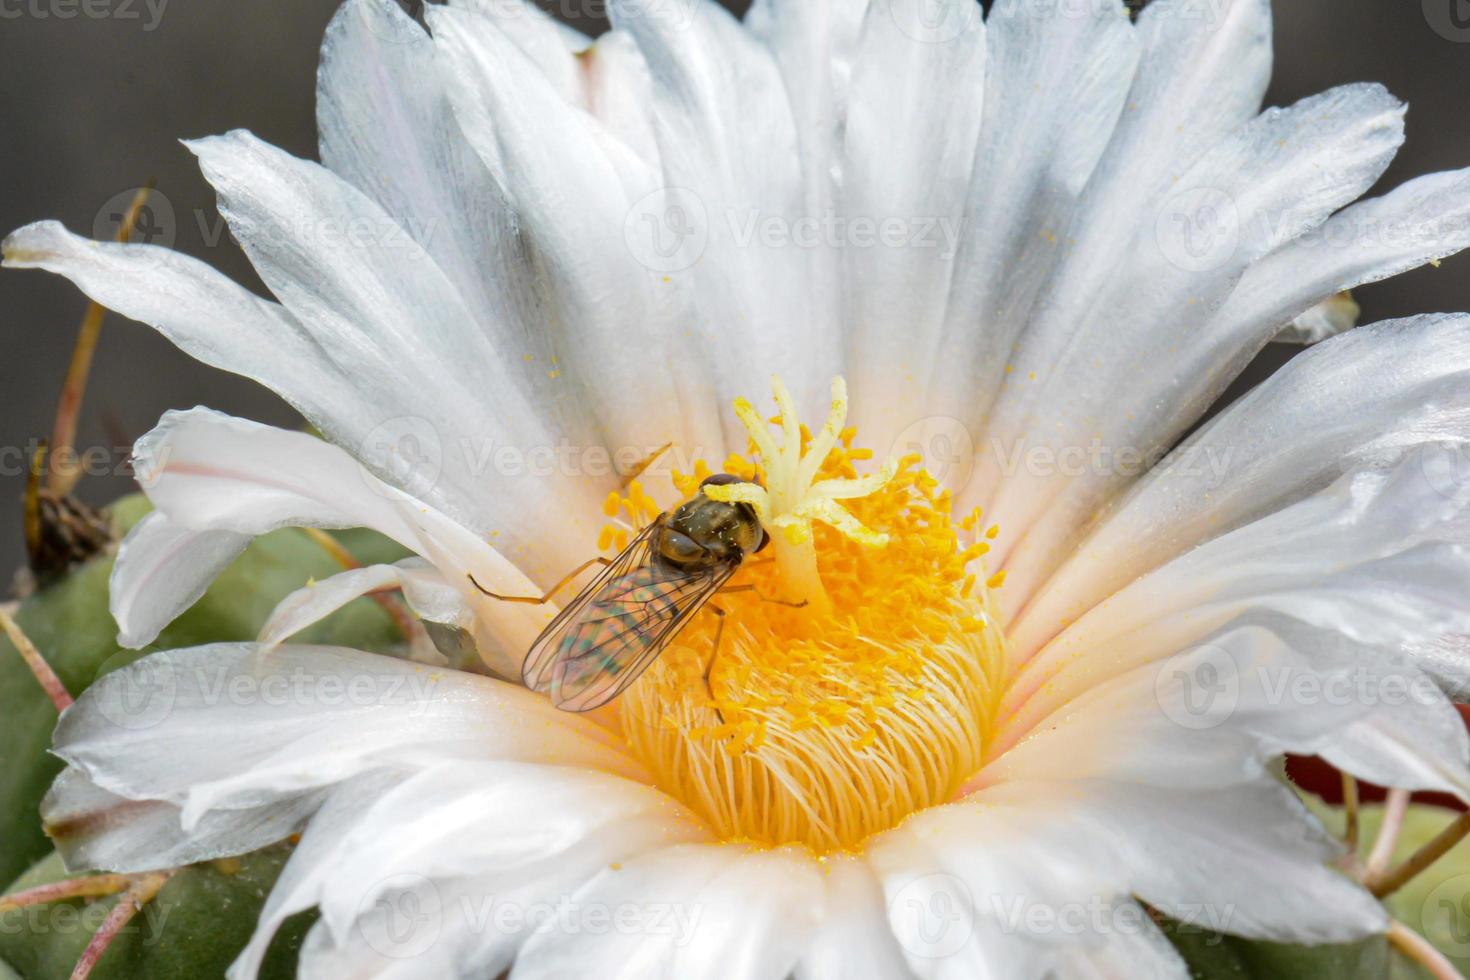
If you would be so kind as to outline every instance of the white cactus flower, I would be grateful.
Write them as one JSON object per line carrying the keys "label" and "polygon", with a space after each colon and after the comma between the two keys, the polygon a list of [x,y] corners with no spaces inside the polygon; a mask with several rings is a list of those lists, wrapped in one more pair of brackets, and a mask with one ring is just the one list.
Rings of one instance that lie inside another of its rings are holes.
{"label": "white cactus flower", "polygon": [[[1371,83],[1260,111],[1272,61],[1268,2],[1157,0],[1135,20],[1116,2],[920,0],[758,0],[742,24],[706,0],[609,0],[613,31],[593,42],[516,1],[452,0],[415,23],[389,0],[348,0],[328,30],[319,77],[320,165],[240,133],[191,142],[231,229],[274,297],[261,299],[196,261],[152,246],[91,243],[43,221],[5,240],[5,265],[51,270],[209,364],[256,379],[296,406],[326,439],[197,410],[171,414],[137,446],[138,472],[156,509],[122,545],[111,596],[124,644],[147,646],[255,536],[285,526],[376,528],[420,556],[310,585],[281,606],[258,641],[161,652],[101,679],[59,722],[54,749],[67,763],[45,810],[68,865],[134,872],[245,852],[302,833],[233,977],[253,978],[276,927],[298,910],[320,907],[300,961],[303,977],[744,978],[1187,976],[1144,905],[1249,937],[1316,944],[1385,931],[1383,907],[1330,863],[1337,848],[1268,766],[1284,753],[1316,754],[1377,784],[1470,796],[1470,745],[1448,696],[1470,679],[1469,553],[1470,317],[1440,315],[1350,329],[1307,350],[1200,430],[1184,437],[1258,350],[1286,329],[1318,336],[1349,326],[1322,302],[1470,245],[1470,172],[1430,175],[1360,204],[1403,140],[1403,105]],[[689,618],[652,668],[607,706],[580,716],[519,685],[523,657],[574,587],[541,606],[488,595],[536,596],[593,554],[606,553],[720,469],[755,481],[709,492],[757,511],[776,546],[730,580],[748,586]],[[478,650],[485,673],[289,642],[292,635],[362,594],[399,588],[436,635]],[[617,470],[668,444],[663,463],[623,491]]]}

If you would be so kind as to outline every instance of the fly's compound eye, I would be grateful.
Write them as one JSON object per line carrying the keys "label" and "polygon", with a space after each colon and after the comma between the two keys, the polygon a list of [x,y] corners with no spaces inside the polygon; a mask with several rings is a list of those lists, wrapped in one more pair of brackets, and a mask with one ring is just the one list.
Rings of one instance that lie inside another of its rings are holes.
{"label": "fly's compound eye", "polygon": [[708,486],[721,486],[748,482],[732,474],[716,474],[708,477],[703,480],[700,485],[701,489]]}

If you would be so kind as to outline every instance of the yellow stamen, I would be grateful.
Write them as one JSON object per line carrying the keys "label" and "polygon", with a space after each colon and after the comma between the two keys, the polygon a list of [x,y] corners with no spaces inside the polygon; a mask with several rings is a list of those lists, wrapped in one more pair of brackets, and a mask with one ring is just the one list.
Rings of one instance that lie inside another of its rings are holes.
{"label": "yellow stamen", "polygon": [[[765,488],[738,484],[707,488],[709,496],[751,504],[771,532],[777,561],[746,561],[730,584],[739,590],[713,600],[725,611],[718,655],[711,662],[719,619],[710,611],[696,617],[648,673],[618,701],[623,732],[663,788],[695,810],[722,839],[806,846],[820,853],[854,848],[917,810],[947,802],[979,769],[1008,667],[1004,640],[990,606],[989,575],[978,562],[986,544],[974,540],[977,515],[958,522],[951,515],[952,499],[912,456],[890,463],[878,474],[860,477],[854,464],[870,458],[845,426],[846,398],[839,381],[827,423],[815,433],[802,433],[783,387],[777,390],[781,431],[772,431],[748,402],[740,403],[758,463],[737,455],[726,461],[726,471],[762,478]],[[797,608],[766,600],[790,594],[794,561],[806,561],[823,605]],[[676,487],[687,496],[697,490],[698,481],[676,474]]]}

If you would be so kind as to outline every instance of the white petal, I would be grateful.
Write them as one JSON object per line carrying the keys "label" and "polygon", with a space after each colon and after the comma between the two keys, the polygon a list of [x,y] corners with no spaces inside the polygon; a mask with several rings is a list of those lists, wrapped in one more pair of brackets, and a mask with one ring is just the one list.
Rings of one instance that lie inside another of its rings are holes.
{"label": "white petal", "polygon": [[[642,160],[656,166],[659,157],[653,126],[649,71],[635,42],[623,32],[609,31],[594,40],[561,23],[526,0],[451,0],[449,6],[474,13],[491,23],[495,31],[509,38],[536,66],[562,100],[596,117],[623,141]],[[497,147],[480,146],[490,159],[500,159]],[[507,174],[502,166],[496,170],[503,182],[516,180],[513,172]],[[473,18],[463,28],[473,33],[484,28]],[[475,84],[473,79],[459,79],[461,83]]]}
{"label": "white petal", "polygon": [[535,595],[535,586],[494,548],[429,506],[380,481],[340,449],[304,433],[294,433],[200,409],[170,413],[135,446],[134,467],[159,515],[141,523],[123,544],[113,576],[113,612],[125,643],[140,646],[152,641],[164,626],[189,606],[251,538],[285,526],[368,527],[387,535],[431,562],[470,602],[498,648],[484,653],[519,658],[555,610],[500,602],[482,596],[469,580],[470,574],[484,587],[511,595]]}
{"label": "white petal", "polygon": [[[1202,17],[1191,0],[1161,0],[1146,7],[1136,29],[1142,51],[1123,114],[1088,183],[1070,227],[1051,230],[1068,246],[1046,289],[1043,325],[1028,324],[1028,334],[1040,331],[1054,344],[1074,333],[1079,323],[1094,323],[1099,298],[1117,288],[1120,270],[1131,266],[1133,238],[1145,230],[1152,235],[1155,216],[1172,183],[1257,112],[1269,78],[1271,62],[1271,17],[1267,0],[1227,0]],[[1099,107],[1105,112],[1112,96],[1107,94]],[[1073,16],[1070,9],[1054,13],[1063,19]],[[1035,11],[1046,16],[1051,7],[1044,5]]]}
{"label": "white petal", "polygon": [[[279,644],[364,595],[401,590],[410,610],[422,620],[474,635],[478,622],[459,585],[451,583],[421,559],[408,559],[393,565],[376,565],[348,570],[321,581],[311,582],[284,598],[276,607],[257,637],[259,643],[269,645]],[[498,644],[486,644],[491,670],[501,677],[515,677],[521,658],[499,656]],[[429,646],[425,651],[414,649],[412,658],[422,663],[446,664]]]}
{"label": "white petal", "polygon": [[[566,443],[580,449],[596,445],[586,407],[573,396],[552,402],[530,396],[519,373],[529,374],[517,353],[494,347],[434,260],[371,200],[324,168],[292,157],[242,132],[189,143],[220,198],[220,210],[264,281],[341,366],[383,386],[386,405],[375,409],[375,421],[406,417],[425,431],[418,441],[437,443],[438,467],[398,466],[406,489],[486,534],[495,529],[549,567],[537,572],[555,580],[566,556],[586,550],[587,532],[570,526],[566,512],[595,508],[616,480],[552,465],[547,475],[500,480],[495,495],[485,493],[487,457],[508,445],[525,453]],[[400,440],[366,434],[350,448],[381,475],[393,473]]]}
{"label": "white petal", "polygon": [[[1381,931],[1387,923],[1382,908],[1360,885],[1326,865],[1338,848],[1286,788],[1264,778],[1225,790],[1179,791],[1102,781],[1080,784],[1033,781],[996,785],[961,803],[922,812],[875,842],[869,856],[882,877],[894,923],[910,952],[910,964],[921,976],[1035,978],[1058,975],[1056,956],[1150,932],[1148,915],[1132,906],[1130,895],[1195,924],[1249,937],[1310,944],[1350,941]],[[928,902],[935,910],[947,895],[954,920],[940,941],[969,940],[942,960],[925,959],[936,934],[923,935],[924,917],[904,910],[908,902]],[[1151,975],[1177,976],[1177,961],[1157,945]]]}
{"label": "white petal", "polygon": [[100,305],[154,327],[185,352],[214,367],[253,378],[278,393],[323,430],[348,445],[363,438],[375,423],[373,402],[382,392],[370,379],[345,375],[291,315],[277,304],[258,298],[200,261],[155,245],[96,243],[68,233],[58,222],[46,221],[23,227],[6,238],[3,246],[5,267],[42,269],[67,277]]}
{"label": "white petal", "polygon": [[[972,176],[985,99],[986,39],[979,5],[972,0],[939,0],[922,11],[905,0],[874,0],[863,23],[855,54],[841,167],[840,210],[848,222],[897,223],[901,234],[890,241],[885,231],[873,247],[844,247],[844,321],[854,403],[889,419],[910,419],[920,403],[912,396],[905,405],[899,394],[917,395],[916,388],[894,385],[893,378],[926,374],[933,341],[943,320]],[[877,430],[861,414],[855,421],[878,446],[890,444],[893,432]]]}
{"label": "white petal", "polygon": [[[689,282],[701,301],[701,321],[691,325],[693,343],[703,345],[718,370],[719,403],[766,390],[772,371],[781,375],[801,404],[825,404],[830,380],[841,364],[835,296],[817,295],[812,285],[829,282],[812,267],[831,258],[820,248],[804,248],[765,239],[763,226],[794,232],[806,195],[795,123],[782,76],[770,52],[711,0],[671,3],[660,0],[611,0],[608,11],[615,27],[634,36],[650,68],[665,196],[634,216],[648,223],[642,241],[655,230],[665,242],[676,218],[690,232],[680,240],[704,244],[695,262],[685,271],[669,271],[670,278]],[[744,446],[746,435],[726,412],[725,431],[730,446]]]}
{"label": "white petal", "polygon": [[487,331],[500,330],[497,339],[508,345],[518,326],[534,321],[537,302],[534,274],[516,240],[515,219],[491,173],[464,138],[451,109],[429,35],[392,0],[352,0],[341,7],[327,28],[318,75],[317,117],[322,163],[374,200],[428,252]]}
{"label": "white petal", "polygon": [[451,0],[449,7],[470,12],[488,20],[529,58],[564,100],[574,104],[583,103],[583,81],[575,55],[588,50],[594,43],[593,39],[562,23],[527,0]]}
{"label": "white petal", "polygon": [[[622,246],[624,207],[598,189],[584,201],[617,213],[603,240],[587,235],[583,209],[550,207],[545,198],[523,192],[530,173],[555,187],[558,179],[538,163],[503,154],[497,141],[467,140],[452,104],[480,106],[480,72],[460,64],[442,65],[434,41],[390,0],[357,0],[341,9],[328,31],[319,78],[319,123],[325,164],[375,200],[428,251],[473,312],[503,361],[532,363],[521,377],[538,405],[558,407],[572,399],[570,385],[592,388],[591,401],[613,417],[600,428],[609,448],[644,446],[643,454],[673,437],[689,447],[700,443],[681,432],[666,433],[667,420],[679,416],[668,381],[659,386],[638,333],[652,317],[645,287],[643,308],[623,297],[631,277],[648,278]],[[580,104],[592,97],[622,126],[636,121],[628,110],[641,79],[643,114],[647,116],[647,73],[628,38],[601,41],[596,52],[574,57],[570,43],[588,41],[525,3],[469,3],[512,31],[546,71],[555,63]],[[573,176],[594,179],[577,147],[549,156]],[[569,295],[583,299],[560,329],[549,311],[567,303]],[[644,427],[662,426],[658,439],[629,430],[626,415],[637,410]],[[477,28],[484,19],[477,13],[453,18]],[[640,136],[646,147],[652,143],[651,124],[645,117]],[[576,236],[548,222],[576,222]],[[620,362],[641,369],[636,375],[617,367]],[[595,448],[579,437],[577,449]],[[562,436],[592,430],[585,425]]]}
{"label": "white petal", "polygon": [[[1175,789],[1223,787],[1261,774],[1267,761],[1288,752],[1313,756],[1341,744],[1343,735],[1353,733],[1352,751],[1341,751],[1341,758],[1371,764],[1388,785],[1463,793],[1470,782],[1470,741],[1445,727],[1449,705],[1433,683],[1407,659],[1276,614],[1256,612],[1216,630],[1178,639],[1151,628],[1133,635],[1133,642],[1146,648],[1120,670],[1105,673],[1072,697],[1054,698],[1048,690],[1024,706],[1025,717],[1008,717],[989,750],[993,760],[975,781],[978,786],[1025,778],[1064,782],[1093,779],[1101,766],[1115,779]],[[1387,739],[1411,740],[1415,749],[1394,757]]]}
{"label": "white petal", "polygon": [[[538,924],[537,909],[554,910],[607,867],[654,850],[708,839],[708,831],[684,808],[655,789],[599,773],[515,763],[446,763],[380,789],[372,799],[360,799],[350,786],[337,791],[351,803],[343,807],[335,795],[313,821],[270,898],[252,943],[231,972],[248,978],[281,921],[294,912],[318,905],[323,917],[301,964],[304,976],[379,976],[410,967],[420,976],[496,976],[508,966],[516,950]],[[408,891],[421,900],[423,916],[406,931],[389,931],[379,916]],[[552,925],[595,924],[596,908],[575,905]]]}
{"label": "white petal", "polygon": [[1039,603],[1007,633],[1019,662],[1029,661],[1037,650],[1063,632],[1087,636],[1086,647],[1176,614],[1190,614],[1197,622],[1212,608],[1222,609],[1243,599],[1282,606],[1308,619],[1307,602],[1293,608],[1288,597],[1318,592],[1326,602],[1335,590],[1359,594],[1318,624],[1333,625],[1366,642],[1395,645],[1417,637],[1423,643],[1454,626],[1465,591],[1455,586],[1456,569],[1470,559],[1462,549],[1447,546],[1462,539],[1470,518],[1470,487],[1461,497],[1447,496],[1442,485],[1426,472],[1424,454],[1414,453],[1390,469],[1364,469],[1346,475],[1313,496],[1208,541],[1133,582],[1094,608]]}
{"label": "white petal", "polygon": [[[800,214],[817,219],[840,215],[839,198],[847,158],[842,148],[846,138],[850,92],[857,61],[858,38],[871,0],[756,0],[745,16],[745,28],[769,49],[782,75],[796,131],[803,187]],[[844,294],[843,249],[809,248],[809,291],[820,303],[839,304]],[[848,329],[845,317],[839,329]]]}
{"label": "white petal", "polygon": [[[1160,937],[1148,916],[1127,893],[1130,871],[1109,854],[1113,836],[1128,830],[1098,825],[1095,802],[1079,793],[1063,800],[1061,794],[1024,787],[1023,792],[989,793],[985,805],[961,804],[924,811],[874,842],[868,857],[883,884],[890,918],[915,976],[947,980],[976,977],[1017,980],[1095,975],[1181,978],[1188,975],[1171,947]],[[1126,961],[1126,970],[1106,969],[1106,965]],[[1074,831],[1066,836],[1063,822]]]}
{"label": "white petal", "polygon": [[651,977],[721,977],[730,980],[773,980],[791,972],[821,917],[822,882],[816,863],[808,852],[791,849],[758,851],[730,844],[677,846],[626,862],[618,869],[607,869],[574,897],[578,902],[611,908],[655,902],[673,912],[674,928],[655,934],[566,935],[553,931],[538,932],[526,944],[511,974],[513,980],[556,980],[567,977],[597,976],[615,980]]}
{"label": "white petal", "polygon": [[[799,140],[805,188],[805,214],[817,216],[834,212],[843,160],[841,150],[845,136],[849,96],[859,34],[870,0],[756,0],[745,17],[745,27],[770,49],[783,76]],[[834,260],[830,271],[838,271]]]}
{"label": "white petal", "polygon": [[251,939],[227,971],[230,980],[255,980],[266,952],[281,922],[292,913],[310,907],[311,902],[300,904],[301,895],[315,895],[321,886],[312,876],[315,870],[341,859],[348,841],[347,833],[363,819],[377,799],[403,782],[408,776],[398,772],[377,772],[362,775],[334,787],[314,809],[299,841],[266,899]]}
{"label": "white petal", "polygon": [[120,548],[110,579],[109,608],[119,628],[118,644],[134,649],[148,645],[170,623],[202,597],[211,582],[248,547],[252,536],[228,530],[196,530],[173,521],[164,514],[156,512],[149,514],[133,528]]}
{"label": "white petal", "polygon": [[[554,459],[556,441],[509,443],[520,463],[503,474],[502,493],[487,494],[482,490],[496,449],[507,448],[488,429],[463,435],[465,420],[443,421],[444,412],[430,403],[441,389],[429,381],[411,384],[392,372],[381,373],[351,340],[324,347],[285,309],[255,297],[194,259],[155,246],[94,243],[69,234],[53,221],[23,227],[6,239],[4,250],[8,266],[43,268],[67,276],[102,305],[154,326],[190,354],[214,366],[248,375],[279,392],[335,442],[359,452],[378,475],[416,486],[423,497],[484,534],[499,530],[510,546],[521,545],[526,566],[546,565],[547,584],[564,574],[567,558],[583,554],[598,529],[567,518],[569,514],[597,513],[596,474],[581,472],[556,482],[555,494],[526,462],[538,444]],[[415,447],[432,465],[404,465],[403,446]],[[325,230],[336,226],[307,218],[297,228]],[[423,354],[417,351],[396,358],[406,365]],[[566,547],[565,555],[550,555],[551,547]],[[531,506],[523,521],[519,507]]]}
{"label": "white petal", "polygon": [[[1086,228],[1095,241],[1089,248],[1103,249],[1111,225],[1114,243],[1132,230],[1127,221],[1155,200],[1161,188],[1195,164],[1205,153],[1257,113],[1271,74],[1272,24],[1268,0],[1225,0],[1205,14],[1189,0],[1163,0],[1149,5],[1139,17],[1136,29],[1143,54],[1117,129],[1084,196],[1077,228]],[[1079,299],[1105,279],[1114,263],[1088,264],[1086,280],[1066,284],[1072,299]],[[1057,16],[1072,16],[1073,10],[1061,10]]]}
{"label": "white petal", "polygon": [[[1258,117],[1209,152],[1160,199],[1138,213],[1126,261],[1102,291],[1088,297],[1089,311],[1068,309],[1066,296],[1049,295],[1022,340],[1012,373],[986,435],[1001,450],[985,452],[978,479],[992,495],[986,509],[1003,530],[993,561],[1008,568],[1007,611],[1014,611],[1061,558],[1084,523],[1131,479],[1117,468],[1083,465],[1079,475],[1021,471],[1005,473],[1005,455],[1023,449],[1084,450],[1099,443],[1111,452],[1156,453],[1172,444],[1205,410],[1218,392],[1207,390],[1213,377],[1222,389],[1228,378],[1195,361],[1197,344],[1178,341],[1209,323],[1209,311],[1223,301],[1247,265],[1317,224],[1367,189],[1386,168],[1402,139],[1403,106],[1378,85],[1347,86]],[[1173,219],[1207,207],[1220,209],[1226,227],[1200,255],[1196,233]],[[1084,235],[1062,275],[1069,288],[1083,270]],[[1248,344],[1259,348],[1269,333]],[[1215,352],[1231,349],[1230,337]]]}
{"label": "white petal", "polygon": [[606,445],[620,452],[629,446],[645,455],[667,442],[723,460],[719,418],[706,367],[683,338],[695,314],[683,287],[641,265],[626,242],[626,222],[637,201],[657,189],[657,173],[589,115],[564,102],[511,41],[475,15],[437,7],[428,14],[446,70],[467,83],[454,91],[454,104],[469,139],[484,154],[491,145],[507,164],[506,186],[529,233],[537,271],[551,282],[545,320],[538,328],[549,337],[561,383],[585,387],[590,404],[598,405],[598,428]]}
{"label": "white petal", "polygon": [[[1305,351],[1173,452],[1100,518],[1093,533],[1036,598],[1025,616],[1046,624],[1066,615],[1063,610],[1086,610],[1134,578],[1198,544],[1282,508],[1331,483],[1344,471],[1397,460],[1420,445],[1443,439],[1462,441],[1470,411],[1470,317],[1428,316],[1361,327]],[[1434,480],[1453,497],[1461,481],[1451,472]]]}
{"label": "white petal", "polygon": [[452,584],[420,558],[412,558],[393,565],[376,565],[351,569],[318,581],[311,581],[279,602],[256,638],[265,645],[279,644],[363,596],[401,590],[409,611],[419,618],[423,627],[412,631],[405,656],[421,664],[478,671],[487,667],[493,676],[513,680],[519,676],[522,648],[508,649],[493,638],[494,632],[483,629],[459,584]]}
{"label": "white petal", "polygon": [[[319,805],[322,791],[369,772],[413,771],[454,758],[535,762],[586,767],[641,778],[641,769],[603,728],[555,708],[524,689],[486,678],[338,648],[217,644],[154,654],[98,680],[57,723],[54,752],[84,777],[59,780],[42,816],[52,823],[82,805],[93,812],[75,845],[110,854],[118,865],[147,865],[150,854],[123,854],[116,841],[97,841],[97,835],[126,835],[133,803],[97,808],[97,789],[127,801],[160,802],[178,808],[181,832],[191,840],[227,839],[236,853],[280,839],[282,819],[291,824]],[[62,835],[56,843],[65,854],[74,841]]]}
{"label": "white petal", "polygon": [[1437,684],[1456,702],[1463,703],[1470,699],[1470,636],[1444,636],[1425,643],[1411,643],[1406,645],[1406,652],[1420,668],[1436,680]]}
{"label": "white petal", "polygon": [[293,798],[256,807],[245,807],[207,814],[185,831],[180,805],[160,800],[134,800],[103,790],[78,769],[68,767],[56,779],[41,804],[48,834],[55,840],[69,871],[104,870],[127,872],[162,870],[245,853],[281,840],[298,830],[320,803],[322,793],[303,793]]}
{"label": "white petal", "polygon": [[[1386,197],[1353,205],[1251,267],[1223,305],[1190,343],[1170,346],[1169,363],[1155,367],[1173,380],[1166,397],[1179,416],[1163,427],[1158,421],[1170,413],[1143,409],[1144,402],[1125,402],[1141,424],[1112,442],[1113,447],[1132,446],[1150,453],[1171,444],[1204,407],[1214,402],[1281,325],[1311,305],[1347,288],[1402,272],[1433,258],[1454,253],[1470,243],[1466,230],[1470,207],[1470,181],[1462,174],[1441,174],[1411,182]],[[1299,324],[1296,331],[1308,330],[1312,343],[1355,325],[1359,310],[1350,299],[1340,298],[1324,303],[1310,327]],[[1099,500],[1085,496],[1074,505],[1073,515],[1094,513]],[[1026,591],[1032,579],[1019,568],[1011,581],[1018,597]],[[1033,557],[1042,551],[1047,539],[1027,542],[1023,550]],[[1017,555],[1018,564],[1026,561],[1026,555]]]}
{"label": "white petal", "polygon": [[1137,909],[1143,916],[1130,918],[1140,927],[1111,936],[1100,948],[1069,949],[1059,955],[1059,976],[1095,977],[1099,980],[1126,977],[1130,980],[1191,980],[1193,973],[1170,941],[1138,905],[1120,903],[1117,908],[1130,914]]}
{"label": "white petal", "polygon": [[619,136],[642,160],[656,165],[659,155],[653,113],[652,84],[651,73],[634,39],[624,31],[610,31],[600,36],[592,46],[578,55],[583,85],[581,106]]}
{"label": "white petal", "polygon": [[[1350,678],[1364,652],[1348,643],[1307,656],[1294,651],[1303,628],[1279,619],[1244,623],[1211,637],[1208,644],[1160,666],[1145,667],[1097,686],[1068,707],[1064,721],[1043,726],[983,770],[972,795],[959,803],[921,813],[875,842],[872,859],[883,875],[891,902],[947,890],[977,932],[991,919],[1020,946],[1056,945],[1067,940],[1045,926],[1070,910],[1088,922],[1087,903],[1135,895],[1167,913],[1206,913],[1205,924],[1244,936],[1310,943],[1345,941],[1383,929],[1384,911],[1359,885],[1327,865],[1341,850],[1266,767],[1282,751],[1313,751],[1329,743],[1354,719],[1374,716],[1376,707],[1364,701],[1307,701],[1280,695],[1300,677]],[[1048,920],[1027,917],[1028,906],[1040,906],[1058,917]],[[971,956],[992,957],[981,935]],[[898,933],[912,942],[922,938],[909,929]],[[895,929],[922,924],[895,919]],[[1189,682],[1213,683],[1208,693]],[[1117,924],[1103,919],[1104,934]],[[1031,966],[1019,953],[1011,960]],[[1263,879],[1278,886],[1262,891]]]}
{"label": "white petal", "polygon": [[822,869],[825,881],[824,917],[820,928],[793,974],[795,980],[900,980],[911,975],[899,945],[889,926],[884,896],[870,866],[859,857],[840,855],[825,857]]}
{"label": "white petal", "polygon": [[1439,497],[1413,461],[1390,473],[1368,472],[1351,475],[1318,496],[1215,539],[1134,582],[1082,616],[1032,655],[1047,630],[1024,628],[1018,636],[1018,662],[1025,663],[1007,691],[1001,711],[1004,731],[992,751],[1002,750],[1062,707],[1109,678],[1138,666],[1160,661],[1207,639],[1208,634],[1244,614],[1270,610],[1315,628],[1295,633],[1296,650],[1305,654],[1339,647],[1338,635],[1365,647],[1366,670],[1400,670],[1393,683],[1430,699],[1422,721],[1427,743],[1444,741],[1433,733],[1433,712],[1444,700],[1411,660],[1397,654],[1405,643],[1470,629],[1462,583],[1470,574],[1470,553],[1443,538],[1466,520],[1465,506]]}
{"label": "white petal", "polygon": [[931,414],[958,419],[973,431],[1002,385],[1018,337],[1050,271],[1061,258],[1076,204],[1115,128],[1139,60],[1138,40],[1121,3],[1089,4],[1085,10],[1060,10],[1046,0],[999,0],[986,21],[989,60],[985,85],[985,115],[946,315],[931,366]]}
{"label": "white petal", "polygon": [[1447,701],[1414,696],[1411,687],[1406,696],[1393,692],[1392,704],[1335,735],[1331,742],[1320,749],[1318,754],[1328,763],[1363,780],[1381,786],[1397,786],[1446,793],[1462,799],[1470,798],[1470,772],[1465,763],[1470,757],[1470,739],[1460,713]]}
{"label": "white petal", "polygon": [[1410,181],[1382,197],[1360,202],[1337,213],[1318,229],[1284,246],[1250,269],[1217,315],[1211,334],[1227,325],[1233,330],[1241,330],[1238,324],[1251,325],[1244,333],[1268,332],[1341,291],[1395,276],[1470,247],[1470,170],[1427,175]]}

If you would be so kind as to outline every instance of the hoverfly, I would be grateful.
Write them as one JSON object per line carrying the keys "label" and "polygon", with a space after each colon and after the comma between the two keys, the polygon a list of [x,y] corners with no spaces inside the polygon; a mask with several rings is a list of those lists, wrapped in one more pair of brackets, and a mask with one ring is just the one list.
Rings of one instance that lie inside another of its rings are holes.
{"label": "hoverfly", "polygon": [[[569,580],[594,562],[607,566],[552,621],[533,644],[523,664],[522,679],[527,688],[546,694],[562,710],[583,712],[605,705],[626,690],[735,573],[747,556],[764,548],[770,540],[750,504],[713,501],[703,493],[706,486],[745,482],[733,475],[722,474],[706,478],[693,498],[673,510],[658,515],[615,559],[597,558],[583,565],[541,599],[500,596],[472,581],[482,593],[501,600],[538,603],[547,601]],[[724,612],[715,606],[720,618],[710,663],[717,657]]]}

